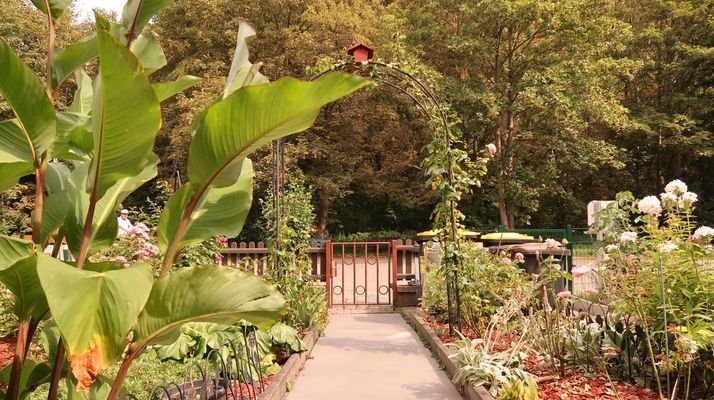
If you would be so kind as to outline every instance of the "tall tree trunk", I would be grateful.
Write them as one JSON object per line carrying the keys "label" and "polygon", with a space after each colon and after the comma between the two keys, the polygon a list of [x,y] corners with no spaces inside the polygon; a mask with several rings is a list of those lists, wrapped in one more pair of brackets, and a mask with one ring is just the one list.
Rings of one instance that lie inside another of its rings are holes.
{"label": "tall tree trunk", "polygon": [[502,129],[496,129],[496,137],[495,144],[497,148],[497,164],[498,168],[497,183],[498,199],[499,219],[501,224],[509,227],[509,219],[506,200],[506,193],[505,186],[506,174],[503,150],[502,133]]}
{"label": "tall tree trunk", "polygon": [[327,235],[327,231],[329,204],[329,198],[326,193],[321,191],[319,195],[318,206],[318,216],[317,231],[316,236],[322,238]]}

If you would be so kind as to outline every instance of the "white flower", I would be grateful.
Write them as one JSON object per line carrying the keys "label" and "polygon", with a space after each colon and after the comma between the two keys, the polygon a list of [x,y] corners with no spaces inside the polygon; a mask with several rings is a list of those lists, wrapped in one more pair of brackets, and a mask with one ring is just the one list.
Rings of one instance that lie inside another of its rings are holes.
{"label": "white flower", "polygon": [[655,215],[656,216],[660,215],[662,210],[661,205],[659,199],[655,196],[647,196],[638,202],[638,207],[639,211],[645,214]]}
{"label": "white flower", "polygon": [[687,192],[682,195],[682,196],[679,202],[679,206],[685,208],[689,208],[696,202],[698,198],[696,194],[692,192]]}
{"label": "white flower", "polygon": [[610,244],[611,245],[607,245],[605,249],[606,252],[609,253],[615,250],[618,250],[619,248],[619,246],[618,245]]}
{"label": "white flower", "polygon": [[676,345],[680,350],[686,353],[692,354],[696,354],[700,346],[698,342],[692,338],[688,336],[682,336],[677,339]]}
{"label": "white flower", "polygon": [[486,147],[489,153],[493,155],[494,154],[497,152],[497,148],[495,144],[491,143],[490,143],[486,145]]}
{"label": "white flower", "polygon": [[671,241],[667,241],[658,245],[658,250],[661,252],[665,253],[669,253],[678,248],[678,246],[672,242]]}
{"label": "white flower", "polygon": [[662,207],[669,209],[677,206],[679,201],[678,197],[675,194],[666,192],[664,193],[660,194]]}
{"label": "white flower", "polygon": [[684,194],[687,190],[688,189],[686,184],[680,180],[676,179],[668,183],[665,187],[665,191],[668,193],[673,193],[678,196],[680,196]]}
{"label": "white flower", "polygon": [[706,237],[714,237],[714,229],[710,227],[706,226],[702,226],[695,230],[693,237],[695,240],[699,240]]}
{"label": "white flower", "polygon": [[637,238],[637,234],[638,233],[629,231],[627,232],[623,232],[620,237],[620,241],[621,243],[632,242],[636,242]]}

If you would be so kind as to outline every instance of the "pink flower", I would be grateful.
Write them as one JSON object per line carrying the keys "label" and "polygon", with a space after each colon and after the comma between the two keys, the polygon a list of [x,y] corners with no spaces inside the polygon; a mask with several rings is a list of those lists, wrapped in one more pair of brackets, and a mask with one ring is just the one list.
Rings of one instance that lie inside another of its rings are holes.
{"label": "pink flower", "polygon": [[512,260],[510,258],[506,257],[502,259],[502,264],[506,265],[510,265],[512,264]]}
{"label": "pink flower", "polygon": [[544,243],[545,243],[547,249],[554,249],[559,247],[560,245],[560,243],[553,239],[550,238],[546,239]]}
{"label": "pink flower", "polygon": [[222,235],[218,237],[218,243],[224,247],[228,247],[228,242],[227,238],[223,235]]}
{"label": "pink flower", "polygon": [[629,265],[631,265],[634,261],[636,258],[637,257],[633,254],[628,254],[626,258]]}
{"label": "pink flower", "polygon": [[114,260],[115,261],[122,264],[126,264],[128,262],[126,258],[123,256],[116,256]]}
{"label": "pink flower", "polygon": [[491,143],[490,143],[486,145],[486,147],[488,151],[491,155],[493,155],[497,152],[497,148],[495,144]]}
{"label": "pink flower", "polygon": [[222,264],[223,257],[220,255],[215,255],[214,258],[214,262],[217,264]]}
{"label": "pink flower", "polygon": [[589,295],[598,295],[599,293],[599,291],[597,289],[593,288],[589,288],[585,290],[585,293]]}
{"label": "pink flower", "polygon": [[571,271],[573,277],[576,278],[581,277],[588,273],[592,270],[591,267],[587,266],[576,266],[578,267],[574,267]]}
{"label": "pink flower", "polygon": [[514,257],[516,261],[524,261],[524,257],[523,253],[519,252],[518,252],[514,254]]}
{"label": "pink flower", "polygon": [[570,291],[566,290],[558,293],[557,292],[557,297],[561,299],[567,298],[571,298],[572,297],[572,293]]}

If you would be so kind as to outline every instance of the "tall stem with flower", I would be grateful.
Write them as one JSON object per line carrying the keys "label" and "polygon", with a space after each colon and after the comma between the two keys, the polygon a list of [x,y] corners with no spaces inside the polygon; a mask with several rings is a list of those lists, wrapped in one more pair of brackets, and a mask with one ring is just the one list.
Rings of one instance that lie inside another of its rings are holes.
{"label": "tall stem with flower", "polygon": [[[692,380],[689,371],[699,360],[700,349],[710,351],[714,345],[714,329],[710,326],[714,314],[714,293],[710,290],[714,282],[714,275],[701,272],[704,265],[714,254],[711,244],[714,232],[710,227],[696,227],[694,213],[697,195],[689,191],[683,182],[676,180],[669,183],[659,197],[649,196],[637,201],[630,195],[619,195],[625,218],[617,225],[611,224],[610,239],[614,243],[608,246],[604,270],[600,272],[605,284],[605,294],[610,298],[612,306],[621,312],[637,316],[639,325],[643,332],[647,353],[659,395],[675,395],[683,377],[688,376],[684,395],[689,396]],[[669,376],[676,376],[674,387]],[[617,214],[608,210],[607,215]],[[663,378],[667,384],[663,388]]]}

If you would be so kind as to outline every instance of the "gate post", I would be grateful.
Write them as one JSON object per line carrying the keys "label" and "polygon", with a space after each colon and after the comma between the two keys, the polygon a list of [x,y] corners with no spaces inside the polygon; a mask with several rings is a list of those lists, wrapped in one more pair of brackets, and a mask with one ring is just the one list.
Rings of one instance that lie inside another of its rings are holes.
{"label": "gate post", "polygon": [[397,309],[398,286],[397,277],[397,257],[398,255],[397,240],[391,240],[391,265],[392,287],[392,294],[393,292],[392,301],[393,309]]}
{"label": "gate post", "polygon": [[332,279],[333,269],[332,265],[333,263],[332,244],[330,240],[326,240],[323,244],[325,248],[325,265],[323,266],[326,277],[326,298],[328,309],[332,307]]}

